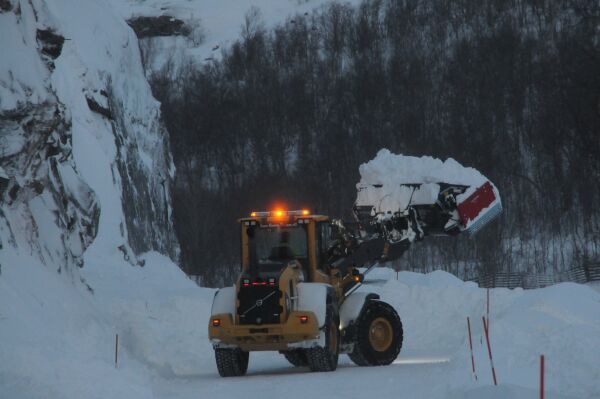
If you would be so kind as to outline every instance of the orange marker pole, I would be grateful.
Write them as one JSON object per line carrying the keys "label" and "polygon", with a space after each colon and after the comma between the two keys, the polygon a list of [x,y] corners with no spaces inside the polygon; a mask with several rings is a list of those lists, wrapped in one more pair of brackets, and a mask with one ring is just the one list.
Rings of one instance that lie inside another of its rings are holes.
{"label": "orange marker pole", "polygon": [[540,399],[544,399],[544,355],[541,355],[540,360]]}
{"label": "orange marker pole", "polygon": [[470,352],[472,364],[472,372],[475,379],[476,380],[477,380],[477,376],[476,374],[474,358],[473,353],[472,339],[471,332],[470,320],[468,316],[467,318],[468,331]]}
{"label": "orange marker pole", "polygon": [[489,326],[490,325],[486,324],[486,320],[485,317],[482,317],[484,329],[487,345],[490,362],[492,373],[494,385],[497,385],[497,381],[494,364],[493,363],[492,353],[489,338],[489,332],[488,328]]}

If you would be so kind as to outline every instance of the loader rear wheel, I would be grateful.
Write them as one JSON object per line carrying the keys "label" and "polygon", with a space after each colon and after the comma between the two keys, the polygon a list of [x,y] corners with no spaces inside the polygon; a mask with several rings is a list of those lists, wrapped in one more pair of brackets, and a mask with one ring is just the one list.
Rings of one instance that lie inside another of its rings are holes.
{"label": "loader rear wheel", "polygon": [[374,366],[391,364],[397,357],[402,347],[403,335],[402,323],[397,313],[392,306],[384,302],[378,301],[369,301],[366,305],[357,321],[355,341],[353,351],[348,354],[351,360],[356,364],[360,366]]}
{"label": "loader rear wheel", "polygon": [[218,370],[221,377],[241,376],[246,374],[249,360],[249,352],[242,351],[241,349],[215,348],[215,357]]}
{"label": "loader rear wheel", "polygon": [[305,350],[310,370],[314,372],[319,372],[334,371],[337,367],[339,355],[339,344],[340,340],[339,325],[339,316],[336,308],[332,304],[327,308],[325,325],[322,332],[325,336],[325,347],[315,347]]}
{"label": "loader rear wheel", "polygon": [[288,361],[291,364],[296,367],[304,367],[308,366],[308,361],[307,356],[304,350],[300,349],[294,349],[296,350],[283,351],[281,352]]}

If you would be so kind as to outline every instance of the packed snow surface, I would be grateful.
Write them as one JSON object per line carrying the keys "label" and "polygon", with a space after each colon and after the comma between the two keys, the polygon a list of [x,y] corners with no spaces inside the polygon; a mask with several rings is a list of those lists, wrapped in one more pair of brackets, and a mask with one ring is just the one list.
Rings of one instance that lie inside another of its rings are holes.
{"label": "packed snow surface", "polygon": [[[537,397],[539,355],[546,355],[547,398],[600,398],[600,369],[597,357],[600,349],[600,294],[587,286],[565,283],[538,290],[491,289],[490,336],[499,387],[493,387],[480,318],[485,314],[485,290],[443,272],[423,274],[377,269],[371,273],[361,290],[377,292],[398,310],[404,324],[404,346],[395,364],[384,367],[365,368],[354,366],[346,356],[341,356],[338,370],[332,373],[311,373],[305,368],[293,368],[276,352],[251,353],[248,376],[227,379],[219,377],[206,330],[215,289],[200,288],[185,277],[169,259],[155,253],[145,254],[145,267],[130,266],[118,251],[108,252],[102,257],[88,256],[80,277],[93,291],[22,254],[5,251],[0,254],[2,269],[0,284],[0,398],[23,398],[229,398],[241,395],[248,398],[367,397],[396,398],[401,394],[413,398],[516,398]],[[473,327],[477,382],[471,375],[466,324],[469,315]],[[120,340],[119,365],[114,366],[114,345],[117,332]]]}

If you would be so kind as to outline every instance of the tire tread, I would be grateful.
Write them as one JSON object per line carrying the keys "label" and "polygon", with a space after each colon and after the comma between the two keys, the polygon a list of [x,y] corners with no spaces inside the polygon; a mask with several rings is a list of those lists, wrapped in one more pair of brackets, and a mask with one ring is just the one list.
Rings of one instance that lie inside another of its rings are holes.
{"label": "tire tread", "polygon": [[249,360],[249,353],[241,350],[242,349],[215,348],[215,357],[218,371],[221,377],[226,377],[241,376],[246,374]]}

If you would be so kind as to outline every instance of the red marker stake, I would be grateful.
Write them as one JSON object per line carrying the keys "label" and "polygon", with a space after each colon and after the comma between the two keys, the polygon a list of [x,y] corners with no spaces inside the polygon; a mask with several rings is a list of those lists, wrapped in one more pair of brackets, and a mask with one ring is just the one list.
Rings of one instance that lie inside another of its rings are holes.
{"label": "red marker stake", "polygon": [[487,326],[485,317],[482,317],[484,329],[487,345],[490,362],[492,373],[494,385],[497,385],[497,381],[496,377],[495,368],[493,362],[492,353],[489,339],[488,324]]}
{"label": "red marker stake", "polygon": [[540,399],[544,399],[544,355],[541,355],[540,360]]}
{"label": "red marker stake", "polygon": [[471,335],[471,331],[470,320],[468,316],[467,318],[468,329],[469,343],[470,350],[472,365],[472,372],[475,379],[476,380],[477,380],[477,376],[476,374],[474,358],[473,353],[472,339]]}

